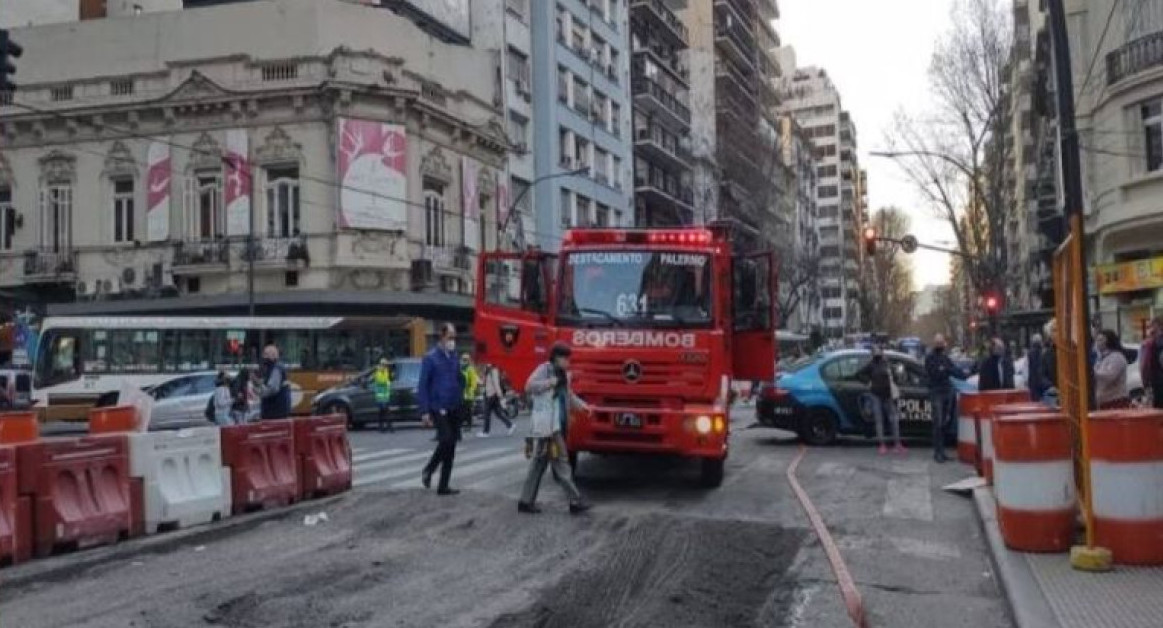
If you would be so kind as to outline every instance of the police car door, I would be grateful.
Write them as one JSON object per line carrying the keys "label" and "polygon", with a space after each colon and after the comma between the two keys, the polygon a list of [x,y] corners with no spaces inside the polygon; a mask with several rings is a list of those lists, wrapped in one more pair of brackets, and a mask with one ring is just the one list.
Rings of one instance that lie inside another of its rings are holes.
{"label": "police car door", "polygon": [[893,356],[890,361],[895,381],[900,391],[900,397],[896,403],[900,415],[902,432],[913,432],[927,436],[931,428],[931,407],[926,376],[922,366],[917,362]]}
{"label": "police car door", "polygon": [[862,431],[866,421],[862,412],[862,397],[868,390],[868,382],[856,375],[870,360],[870,354],[842,354],[820,368],[821,375],[841,410],[841,428],[846,431]]}

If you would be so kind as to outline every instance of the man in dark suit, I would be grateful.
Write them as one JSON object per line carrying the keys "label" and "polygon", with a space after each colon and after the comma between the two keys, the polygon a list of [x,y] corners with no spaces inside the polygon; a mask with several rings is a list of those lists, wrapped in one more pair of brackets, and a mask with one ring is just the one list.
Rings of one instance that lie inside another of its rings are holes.
{"label": "man in dark suit", "polygon": [[1014,389],[1014,364],[1007,354],[1005,343],[1000,338],[994,337],[990,343],[990,354],[982,362],[979,369],[979,376],[978,389],[982,391]]}

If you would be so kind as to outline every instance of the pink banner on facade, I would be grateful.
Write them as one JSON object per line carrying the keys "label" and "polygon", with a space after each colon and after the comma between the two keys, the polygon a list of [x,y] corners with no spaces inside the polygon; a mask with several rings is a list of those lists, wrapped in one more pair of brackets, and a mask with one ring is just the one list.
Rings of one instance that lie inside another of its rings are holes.
{"label": "pink banner on facade", "polygon": [[498,216],[498,230],[505,224],[508,218],[510,199],[510,194],[508,181],[504,173],[496,173],[496,180],[497,195],[496,202],[496,212]]}
{"label": "pink banner on facade", "polygon": [[169,236],[169,224],[172,166],[169,144],[157,140],[149,145],[147,156],[147,238],[150,242],[166,241]]}
{"label": "pink banner on facade", "polygon": [[243,129],[230,129],[226,135],[226,156],[227,164],[225,175],[224,202],[226,213],[226,235],[231,236],[239,236],[248,235],[250,230],[251,195],[252,183],[249,159],[247,131]]}
{"label": "pink banner on facade", "polygon": [[480,165],[474,160],[468,157],[462,157],[462,190],[463,212],[466,218],[473,219],[479,218],[479,205],[478,180]]}
{"label": "pink banner on facade", "polygon": [[338,222],[341,228],[402,231],[407,229],[407,183],[406,162],[407,144],[406,131],[403,126],[371,121],[340,118],[338,122],[337,161],[340,185]]}

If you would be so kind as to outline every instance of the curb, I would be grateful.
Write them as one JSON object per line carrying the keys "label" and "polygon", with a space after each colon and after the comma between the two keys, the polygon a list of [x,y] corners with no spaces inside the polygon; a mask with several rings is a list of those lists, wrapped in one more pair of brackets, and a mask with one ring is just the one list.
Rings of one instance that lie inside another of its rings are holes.
{"label": "curb", "polygon": [[228,517],[217,522],[164,533],[135,538],[110,545],[39,559],[0,570],[0,590],[11,590],[39,582],[63,580],[95,567],[121,560],[127,560],[141,554],[171,552],[182,546],[199,541],[207,541],[248,531],[266,522],[289,518],[303,512],[328,507],[352,493],[348,491],[341,494],[318,499],[301,501],[286,507]]}
{"label": "curb", "polygon": [[973,496],[977,513],[990,550],[991,562],[1018,628],[1062,628],[1024,556],[1005,547],[996,516],[996,503],[991,489],[986,486],[973,490]]}

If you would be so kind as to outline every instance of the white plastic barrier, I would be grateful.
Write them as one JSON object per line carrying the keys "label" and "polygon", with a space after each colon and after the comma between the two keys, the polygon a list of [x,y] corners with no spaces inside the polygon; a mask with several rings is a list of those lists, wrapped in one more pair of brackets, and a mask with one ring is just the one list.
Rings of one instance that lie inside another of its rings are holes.
{"label": "white plastic barrier", "polygon": [[220,430],[216,427],[186,429],[133,434],[129,435],[130,477],[142,478],[143,514],[146,534],[151,534],[168,527],[182,528],[207,523],[229,515],[231,508],[231,491],[229,470],[222,465]]}

